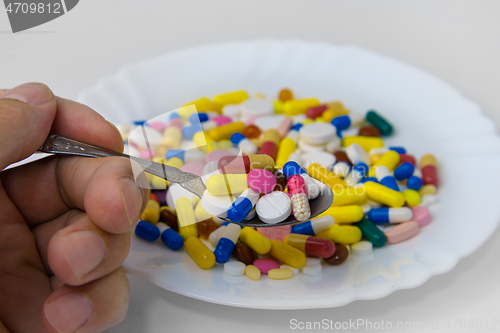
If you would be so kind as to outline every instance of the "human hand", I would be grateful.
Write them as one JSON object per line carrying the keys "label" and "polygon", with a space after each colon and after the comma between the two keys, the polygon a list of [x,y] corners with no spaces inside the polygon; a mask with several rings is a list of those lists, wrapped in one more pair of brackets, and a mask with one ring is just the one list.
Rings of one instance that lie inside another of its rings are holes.
{"label": "human hand", "polygon": [[[134,228],[147,202],[147,192],[136,183],[147,184],[143,173],[135,181],[130,160],[118,157],[96,158],[51,156],[34,162],[0,172],[0,332],[92,332],[101,331],[123,320],[128,307],[129,297],[129,285],[124,271],[120,266],[129,251],[130,241],[129,231]],[[24,159],[36,151],[51,132],[101,147],[121,152],[123,148],[122,138],[116,128],[91,109],[81,104],[54,96],[48,87],[42,84],[28,83],[9,90],[0,91],[0,170],[17,161]]]}

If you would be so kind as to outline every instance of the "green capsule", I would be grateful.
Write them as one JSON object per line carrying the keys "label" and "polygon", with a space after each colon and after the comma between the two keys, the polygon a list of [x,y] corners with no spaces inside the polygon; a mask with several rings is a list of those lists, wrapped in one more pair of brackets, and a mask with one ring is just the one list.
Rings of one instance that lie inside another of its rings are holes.
{"label": "green capsule", "polygon": [[373,244],[374,247],[379,247],[383,246],[386,242],[386,237],[381,230],[377,228],[375,224],[367,219],[363,219],[362,221],[352,224],[358,227],[361,231],[364,238]]}
{"label": "green capsule", "polygon": [[369,110],[366,116],[366,120],[373,125],[378,128],[383,136],[388,136],[392,134],[393,130],[393,128],[391,124],[381,116],[373,110]]}

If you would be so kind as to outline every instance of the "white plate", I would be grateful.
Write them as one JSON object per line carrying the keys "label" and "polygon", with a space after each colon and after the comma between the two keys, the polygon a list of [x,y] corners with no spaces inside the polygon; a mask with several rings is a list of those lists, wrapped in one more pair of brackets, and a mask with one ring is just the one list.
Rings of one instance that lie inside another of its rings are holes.
{"label": "white plate", "polygon": [[372,257],[362,259],[350,258],[342,267],[325,266],[321,276],[311,277],[300,274],[287,281],[272,281],[265,276],[259,281],[252,281],[245,277],[237,278],[225,275],[222,266],[203,271],[190,259],[185,251],[171,252],[161,243],[149,243],[132,235],[131,251],[124,264],[126,271],[145,277],[161,287],[183,295],[211,302],[233,306],[266,309],[302,309],[340,306],[356,300],[381,298],[397,290],[417,287],[433,276],[451,270],[460,259],[472,253],[492,234],[500,219],[500,207],[496,193],[500,185],[500,177],[497,167],[500,163],[500,139],[496,136],[494,123],[484,116],[479,107],[440,79],[407,64],[357,47],[295,41],[257,41],[206,46],[155,58],[125,67],[115,75],[102,79],[96,86],[80,94],[80,101],[89,105],[115,123],[151,118],[201,96],[212,96],[219,93],[243,88],[252,93],[261,92],[273,98],[282,87],[289,87],[300,97],[314,96],[324,100],[340,99],[353,111],[363,113],[373,108],[385,115],[395,126],[395,135],[386,141],[390,145],[403,146],[416,157],[431,151],[439,157],[441,186],[439,190],[440,203],[432,208],[433,222],[421,230],[419,235],[403,243],[376,249]]}

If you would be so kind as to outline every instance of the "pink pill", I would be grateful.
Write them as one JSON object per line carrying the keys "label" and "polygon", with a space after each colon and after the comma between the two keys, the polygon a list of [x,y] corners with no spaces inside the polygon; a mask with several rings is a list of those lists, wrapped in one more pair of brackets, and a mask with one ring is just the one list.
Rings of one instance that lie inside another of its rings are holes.
{"label": "pink pill", "polygon": [[191,162],[185,164],[181,167],[181,171],[188,172],[197,175],[201,177],[203,169],[204,169],[205,165],[204,163],[198,162]]}
{"label": "pink pill", "polygon": [[205,162],[208,163],[212,161],[217,161],[221,158],[225,156],[234,156],[234,154],[228,151],[223,149],[218,149],[220,150],[215,150],[208,153],[205,157]]}
{"label": "pink pill", "polygon": [[292,227],[291,225],[284,225],[286,226],[281,226],[269,228],[257,228],[257,231],[265,237],[270,240],[278,240],[282,242],[285,242],[285,238],[291,233]]}
{"label": "pink pill", "polygon": [[270,171],[263,169],[254,169],[248,173],[247,180],[247,185],[254,191],[258,193],[263,193],[267,194],[273,191],[276,185],[277,181],[275,176]]}
{"label": "pink pill", "polygon": [[181,119],[179,118],[175,118],[171,120],[170,119],[169,126],[179,127],[177,128],[181,129],[183,128],[183,124]]}
{"label": "pink pill", "polygon": [[167,126],[166,124],[160,121],[156,121],[148,123],[148,126],[152,128],[157,130],[158,131],[163,132]]}
{"label": "pink pill", "polygon": [[432,218],[432,217],[428,208],[424,206],[413,206],[415,207],[411,207],[411,208],[413,212],[413,218],[412,220],[417,222],[420,228],[427,225],[431,222]]}
{"label": "pink pill", "polygon": [[410,238],[416,235],[419,231],[419,227],[417,222],[413,221],[408,221],[410,222],[405,222],[401,223],[390,229],[384,233],[387,239],[387,243],[393,244],[401,242]]}
{"label": "pink pill", "polygon": [[217,116],[219,117],[215,117],[212,119],[211,120],[215,121],[219,126],[233,122],[231,121],[233,120],[229,117],[225,116]]}
{"label": "pink pill", "polygon": [[289,117],[285,117],[285,118],[281,123],[277,129],[278,133],[279,133],[281,138],[284,138],[292,126],[293,124],[293,119]]}
{"label": "pink pill", "polygon": [[275,260],[262,258],[263,259],[258,259],[253,262],[253,265],[257,267],[261,272],[263,274],[267,274],[269,270],[273,269],[280,268],[280,264],[276,261]]}

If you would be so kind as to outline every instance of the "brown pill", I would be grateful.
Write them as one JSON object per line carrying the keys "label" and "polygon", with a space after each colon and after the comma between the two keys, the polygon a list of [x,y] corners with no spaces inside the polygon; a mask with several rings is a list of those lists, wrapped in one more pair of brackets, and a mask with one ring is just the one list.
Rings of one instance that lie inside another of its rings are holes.
{"label": "brown pill", "polygon": [[212,232],[219,228],[219,225],[211,219],[206,219],[208,220],[204,220],[197,223],[196,224],[198,232],[201,238],[203,238],[207,239]]}
{"label": "brown pill", "polygon": [[327,264],[332,265],[339,265],[345,262],[347,259],[349,255],[349,251],[346,246],[343,245],[339,243],[335,243],[335,251],[334,255],[329,258],[325,258],[323,259]]}
{"label": "brown pill", "polygon": [[164,206],[160,208],[160,220],[176,231],[178,231],[178,225],[177,218],[176,214],[171,211],[168,207]]}
{"label": "brown pill", "polygon": [[380,137],[381,135],[381,134],[380,130],[376,127],[372,125],[368,125],[361,127],[359,130],[359,135],[361,136]]}
{"label": "brown pill", "polygon": [[283,88],[279,93],[278,97],[281,102],[285,102],[291,100],[295,99],[294,98],[293,92],[289,89],[287,88]]}
{"label": "brown pill", "polygon": [[342,161],[347,162],[351,167],[353,166],[351,162],[348,158],[345,152],[343,151],[337,150],[339,151],[335,151],[334,154],[337,160],[337,162]]}
{"label": "brown pill", "polygon": [[275,176],[277,181],[274,191],[285,191],[285,190],[287,186],[287,179],[285,175],[281,172],[275,169],[274,171],[273,169],[273,173]]}
{"label": "brown pill", "polygon": [[256,126],[255,125],[251,125],[247,127],[246,127],[244,131],[243,130],[243,135],[249,139],[259,138],[261,134],[261,130]]}
{"label": "brown pill", "polygon": [[254,255],[251,249],[245,244],[241,243],[237,243],[233,252],[236,255],[237,259],[247,265],[249,265],[253,264],[254,260],[255,260]]}

